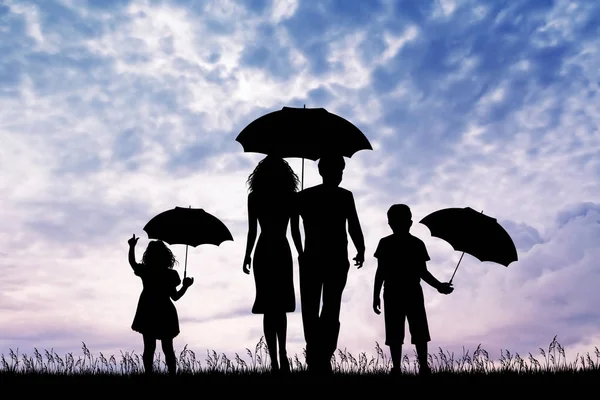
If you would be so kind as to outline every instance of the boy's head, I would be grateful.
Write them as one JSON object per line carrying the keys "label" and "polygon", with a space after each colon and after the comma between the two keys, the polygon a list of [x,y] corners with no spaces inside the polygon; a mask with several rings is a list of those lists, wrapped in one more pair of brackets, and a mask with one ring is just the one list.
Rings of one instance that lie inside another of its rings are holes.
{"label": "boy's head", "polygon": [[345,161],[343,156],[324,156],[319,160],[318,165],[319,174],[322,175],[323,183],[327,184],[331,184],[336,186],[340,184],[342,180],[343,171],[345,167]]}
{"label": "boy's head", "polygon": [[401,234],[408,233],[412,224],[412,214],[409,207],[404,204],[393,204],[389,209],[387,213],[388,223],[392,230],[396,234]]}

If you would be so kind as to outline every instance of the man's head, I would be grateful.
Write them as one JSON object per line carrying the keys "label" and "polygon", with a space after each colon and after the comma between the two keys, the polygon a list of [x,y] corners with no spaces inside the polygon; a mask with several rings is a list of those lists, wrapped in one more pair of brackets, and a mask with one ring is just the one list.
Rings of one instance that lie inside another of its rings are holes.
{"label": "man's head", "polygon": [[324,156],[319,160],[318,165],[319,174],[322,176],[323,182],[325,184],[329,184],[337,186],[341,183],[343,172],[345,165],[344,156]]}
{"label": "man's head", "polygon": [[407,205],[403,204],[393,204],[389,209],[387,213],[388,223],[392,230],[396,234],[403,234],[408,233],[412,224],[412,214],[410,209]]}

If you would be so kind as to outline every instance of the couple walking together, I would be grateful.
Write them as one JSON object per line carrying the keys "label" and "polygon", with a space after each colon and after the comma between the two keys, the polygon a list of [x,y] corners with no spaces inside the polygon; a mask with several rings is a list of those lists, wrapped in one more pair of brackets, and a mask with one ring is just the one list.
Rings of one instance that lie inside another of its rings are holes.
{"label": "couple walking together", "polygon": [[[340,325],[339,320],[342,298],[350,266],[348,251],[348,232],[356,249],[355,266],[362,268],[366,248],[352,192],[340,187],[345,164],[344,157],[324,157],[319,160],[318,169],[322,179],[322,184],[297,192],[298,178],[284,159],[267,155],[258,165],[249,177],[248,213],[249,227],[243,271],[249,275],[251,264],[254,271],[256,297],[252,309],[253,314],[263,314],[264,335],[274,371],[289,372],[289,363],[286,350],[287,312],[295,312],[296,306],[293,278],[293,258],[287,238],[287,229],[290,224],[292,238],[298,254],[301,309],[306,348],[306,360],[309,371],[331,373],[331,359],[337,347]],[[374,311],[379,314],[379,294],[382,283],[387,287],[399,280],[396,270],[415,269],[418,280],[422,275],[425,281],[446,294],[453,292],[449,284],[439,282],[426,271],[425,263],[429,258],[424,246],[420,247],[413,258],[410,254],[415,253],[411,240],[407,249],[393,239],[405,237],[404,232],[396,232],[387,240],[382,239],[375,255],[379,259],[373,304]],[[386,316],[386,336],[394,336],[385,339],[391,350],[395,370],[398,370],[404,333],[404,316],[408,317],[413,343],[417,344],[418,358],[426,371],[427,344],[429,337],[424,308],[406,306],[410,303],[400,296],[388,296],[384,295],[384,307],[393,311],[394,315]],[[392,229],[405,226],[407,235],[410,224],[403,220],[397,223],[399,213],[387,214]],[[392,261],[397,251],[410,258],[410,265],[402,265]],[[299,221],[302,217],[305,238],[303,247]],[[257,241],[257,229],[260,224],[261,231]],[[405,306],[389,307],[391,303]],[[254,248],[254,259],[250,256]],[[397,284],[393,291],[398,293]],[[399,217],[407,217],[406,212]]]}

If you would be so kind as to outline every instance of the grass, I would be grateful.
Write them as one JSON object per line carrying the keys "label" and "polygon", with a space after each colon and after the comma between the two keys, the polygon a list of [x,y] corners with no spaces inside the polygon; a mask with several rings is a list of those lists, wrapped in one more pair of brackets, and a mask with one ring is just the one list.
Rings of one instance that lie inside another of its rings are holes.
{"label": "grass", "polygon": [[[439,349],[437,353],[429,354],[429,363],[433,373],[427,380],[450,383],[530,383],[534,384],[557,383],[592,383],[600,379],[600,350],[596,346],[593,354],[577,355],[572,361],[567,360],[564,349],[555,337],[546,350],[541,348],[537,358],[530,353],[525,357],[503,349],[499,360],[491,360],[487,351],[478,346],[472,353],[465,351],[459,356]],[[134,352],[121,352],[120,356],[93,355],[83,342],[83,354],[76,357],[71,353],[61,356],[50,350],[39,351],[34,348],[33,354],[21,354],[17,351],[10,350],[8,356],[2,355],[0,359],[0,380],[1,384],[16,383],[131,383],[142,382],[143,363],[141,355]],[[159,351],[155,359],[155,369],[159,372],[152,382],[219,384],[234,383],[324,383],[308,375],[304,360],[295,355],[290,360],[292,372],[288,377],[274,377],[270,374],[268,350],[262,338],[253,350],[247,349],[243,358],[237,352],[233,358],[209,350],[204,358],[185,346],[178,358],[178,375],[172,379],[165,375],[166,366]],[[400,381],[411,383],[422,382],[422,378],[417,375],[418,365],[415,358],[411,359],[405,354],[402,363],[402,376],[396,378],[388,375],[391,365],[387,350],[382,349],[376,342],[375,355],[369,357],[365,352],[355,356],[349,352],[340,350],[331,358],[335,374],[327,382],[336,383],[396,383]]]}

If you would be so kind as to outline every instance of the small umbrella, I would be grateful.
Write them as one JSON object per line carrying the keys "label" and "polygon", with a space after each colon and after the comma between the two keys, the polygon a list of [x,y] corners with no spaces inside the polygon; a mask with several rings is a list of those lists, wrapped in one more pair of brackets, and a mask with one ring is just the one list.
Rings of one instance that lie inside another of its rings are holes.
{"label": "small umbrella", "polygon": [[450,281],[451,283],[465,252],[482,261],[491,261],[506,266],[513,262],[518,260],[517,252],[514,243],[509,235],[496,219],[476,211],[469,207],[464,208],[449,208],[436,211],[423,218],[420,222],[429,228],[431,235],[446,241],[456,250],[464,252],[461,256]]}
{"label": "small umbrella", "polygon": [[171,245],[176,244],[186,244],[186,251],[184,277],[186,276],[187,266],[187,262],[188,246],[196,247],[202,244],[210,244],[218,246],[223,242],[227,240],[233,241],[233,237],[227,227],[219,219],[202,209],[192,209],[190,205],[190,208],[176,207],[173,209],[165,211],[157,215],[150,220],[143,229],[147,232],[149,239],[154,239],[161,240]]}
{"label": "small umbrella", "polygon": [[262,116],[252,122],[242,130],[236,139],[243,147],[245,152],[252,152],[278,156],[284,158],[302,158],[302,188],[304,175],[304,158],[315,161],[326,155],[340,155],[348,157],[361,150],[372,150],[371,144],[361,130],[347,120],[322,108],[302,108],[284,107],[280,110],[275,111]]}

